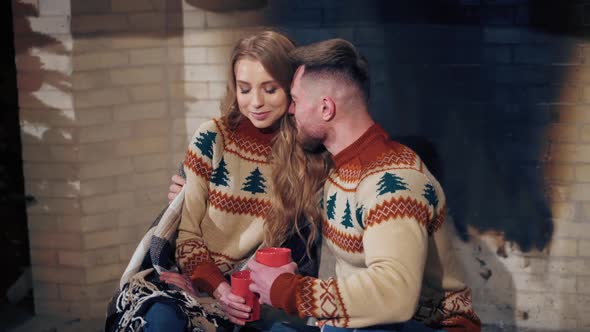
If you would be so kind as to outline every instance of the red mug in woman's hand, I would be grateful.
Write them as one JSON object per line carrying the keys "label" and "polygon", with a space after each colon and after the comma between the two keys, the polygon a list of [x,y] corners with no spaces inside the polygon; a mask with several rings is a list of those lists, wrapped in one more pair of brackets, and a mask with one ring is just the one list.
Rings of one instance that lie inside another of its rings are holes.
{"label": "red mug in woman's hand", "polygon": [[260,308],[259,295],[250,291],[249,286],[251,282],[250,274],[250,270],[245,270],[236,272],[231,275],[231,292],[234,294],[244,298],[246,303],[244,303],[253,309],[250,315],[250,319],[244,320],[248,322],[253,321],[260,319]]}

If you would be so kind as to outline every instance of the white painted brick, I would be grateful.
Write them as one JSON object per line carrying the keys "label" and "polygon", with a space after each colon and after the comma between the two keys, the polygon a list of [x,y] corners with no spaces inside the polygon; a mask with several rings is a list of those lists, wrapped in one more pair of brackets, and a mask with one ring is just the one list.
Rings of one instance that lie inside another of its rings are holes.
{"label": "white painted brick", "polygon": [[43,197],[36,200],[36,202],[27,208],[27,212],[29,216],[34,215],[44,214],[59,215],[78,215],[80,212],[80,207],[79,203],[77,199],[65,198],[47,198]]}
{"label": "white painted brick", "polygon": [[167,194],[167,190],[159,187],[155,189],[139,189],[135,191],[135,202],[137,207],[153,206],[155,205],[162,206],[168,202]]}
{"label": "white painted brick", "polygon": [[27,145],[23,145],[22,155],[23,161],[27,162],[44,161],[53,161],[49,149],[41,145],[25,144]]}
{"label": "white painted brick", "polygon": [[59,15],[70,16],[71,14],[71,6],[70,4],[71,0],[44,0],[39,3],[39,12],[41,16],[55,15]]}
{"label": "white painted brick", "polygon": [[[183,45],[188,46],[213,46],[232,45],[235,39],[234,34],[232,30],[225,30],[222,29],[218,30],[186,30],[182,37],[181,41]],[[173,44],[180,41],[174,40],[169,41]]]}
{"label": "white painted brick", "polygon": [[119,215],[119,221],[118,223],[120,227],[140,226],[144,226],[146,230],[156,218],[163,208],[163,206],[150,206],[138,208],[132,208],[122,211]]}
{"label": "white painted brick", "polygon": [[34,180],[30,180],[25,183],[25,187],[26,193],[32,195],[36,197],[51,197],[56,198],[60,197],[69,198],[74,198],[78,196],[80,191],[79,181],[60,181]]}
{"label": "white painted brick", "polygon": [[88,179],[81,181],[80,190],[80,196],[83,197],[108,194],[115,192],[115,183],[114,178],[107,178],[103,177],[96,179]]}
{"label": "white painted brick", "polygon": [[576,257],[578,254],[578,244],[577,240],[573,239],[554,239],[551,243],[549,248],[549,252],[550,256],[555,257]]}
{"label": "white painted brick", "polygon": [[151,137],[149,138],[144,138],[124,140],[119,142],[115,147],[116,151],[119,156],[131,156],[154,153],[158,153],[162,152],[167,151],[169,144],[169,139],[166,137]]}
{"label": "white painted brick", "polygon": [[61,233],[45,231],[43,232],[29,232],[30,244],[31,248],[46,249],[78,249],[82,248],[82,242],[79,233]]}
{"label": "white painted brick", "polygon": [[113,142],[102,142],[100,143],[92,143],[81,145],[79,147],[79,160],[82,162],[101,162],[105,160],[112,160],[120,158],[117,154],[115,149],[113,149]]}
{"label": "white painted brick", "polygon": [[76,34],[81,33],[113,32],[114,31],[124,31],[129,29],[129,24],[125,15],[112,15],[76,15],[75,19],[72,22],[72,32]]}
{"label": "white painted brick", "polygon": [[84,277],[85,272],[83,269],[77,268],[54,267],[34,266],[32,270],[33,274],[33,280],[36,281],[56,283],[84,284],[85,275]]}
{"label": "white painted brick", "polygon": [[48,148],[51,156],[51,161],[66,162],[78,162],[78,146],[53,146]]}
{"label": "white painted brick", "polygon": [[[557,113],[559,117],[559,122],[564,123],[568,123],[581,124],[590,123],[590,107],[586,104],[581,104],[579,105],[570,106],[560,105],[558,109],[557,108]],[[590,74],[590,67],[587,68]],[[588,77],[585,73],[584,77]]]}
{"label": "white painted brick", "polygon": [[80,131],[79,135],[79,139],[80,143],[92,143],[97,142],[118,140],[131,137],[132,130],[130,125],[123,123],[113,123],[109,125],[91,127],[87,127]]}
{"label": "white painted brick", "polygon": [[[69,16],[51,16],[33,17],[29,16],[26,20],[25,26],[30,28],[32,31],[40,33],[47,35],[58,34],[68,34],[70,31],[70,23]],[[16,29],[17,25],[15,22],[15,34],[21,34],[29,32],[28,28],[22,29]]]}
{"label": "white painted brick", "polygon": [[[43,83],[54,81],[58,82],[63,80],[63,74],[70,74],[73,68],[71,55],[46,53],[48,52],[44,50],[35,53],[34,55],[28,54],[16,55],[16,63],[19,74],[18,78],[19,84],[25,91],[36,91],[40,89],[47,90],[58,90],[63,87],[67,87],[68,85],[63,86],[59,85],[54,86]],[[43,80],[32,76],[43,70]]]}
{"label": "white painted brick", "polygon": [[186,83],[182,83],[170,84],[169,89],[170,97],[174,99],[183,100],[199,100],[208,98],[209,94],[208,89],[208,83],[202,82],[188,82]]}
{"label": "white painted brick", "polygon": [[116,88],[111,88],[107,89],[96,89],[88,91],[76,92],[75,95],[75,103],[76,107],[88,108],[93,107],[102,106],[117,105],[126,103],[130,100],[127,93],[124,89]]}
{"label": "white painted brick", "polygon": [[554,144],[551,149],[551,153],[550,157],[552,160],[564,162],[584,162],[586,163],[590,162],[590,146],[582,144]]}
{"label": "white painted brick", "polygon": [[151,2],[152,1],[134,0],[121,1],[115,0],[111,0],[111,7],[114,12],[131,12],[144,11],[148,11],[153,9]]}
{"label": "white painted brick", "polygon": [[130,244],[126,244],[119,246],[120,256],[120,262],[124,263],[128,263],[134,252],[137,247],[137,243],[134,243]]}
{"label": "white painted brick", "polygon": [[574,143],[578,141],[579,132],[580,130],[580,126],[576,124],[564,123],[556,123],[551,125],[547,132],[549,133],[549,140],[556,142],[565,142]]}
{"label": "white painted brick", "polygon": [[60,285],[60,290],[61,298],[67,301],[93,300],[102,299],[109,299],[114,291],[118,285],[114,282],[109,282],[105,283],[102,283],[90,286],[64,285]]}
{"label": "white painted brick", "polygon": [[574,203],[568,202],[550,202],[551,207],[552,215],[554,219],[558,219],[564,221],[573,221],[576,213],[576,207]]}
{"label": "white painted brick", "polygon": [[89,267],[99,265],[118,263],[119,259],[119,250],[118,246],[82,252],[80,251],[65,251],[63,250],[58,252],[59,265],[75,267]]}
{"label": "white painted brick", "polygon": [[132,100],[136,102],[157,101],[166,99],[166,88],[162,85],[158,84],[156,85],[147,85],[130,87],[130,91],[132,98]]}
{"label": "white painted brick", "polygon": [[45,248],[41,249],[36,249],[32,248],[30,251],[31,264],[35,266],[39,265],[48,266],[56,266],[58,262],[57,250],[53,250]]}
{"label": "white painted brick", "polygon": [[131,65],[140,65],[161,64],[166,63],[166,50],[163,48],[156,48],[152,49],[132,50],[130,52],[130,61]]}
{"label": "white painted brick", "polygon": [[206,12],[206,23],[208,28],[229,28],[233,27],[254,26],[264,24],[265,20],[262,12],[254,11],[239,11],[241,12],[222,13]]}
{"label": "white painted brick", "polygon": [[164,121],[157,119],[148,119],[146,120],[141,120],[132,122],[132,136],[135,138],[147,137],[158,136],[166,136],[170,131],[170,124],[168,121]]}
{"label": "white painted brick", "polygon": [[586,276],[578,276],[577,279],[577,291],[580,293],[586,294],[590,294],[590,277]]}
{"label": "white painted brick", "polygon": [[47,144],[72,144],[76,141],[78,129],[73,128],[44,127],[43,123],[38,125],[23,122],[21,125],[23,135],[21,136],[23,144],[35,144],[41,141]]}
{"label": "white painted brick", "polygon": [[581,203],[581,221],[585,222],[589,222],[590,220],[590,203]]}
{"label": "white painted brick", "polygon": [[54,230],[58,229],[59,221],[60,216],[50,215],[45,214],[39,215],[29,214],[27,218],[27,222],[28,230],[31,232],[56,231]]}
{"label": "white painted brick", "polygon": [[164,76],[162,68],[154,67],[144,67],[142,68],[132,68],[126,69],[114,70],[110,72],[112,81],[114,85],[122,85],[143,84],[156,83],[161,82],[164,78]]}
{"label": "white painted brick", "polygon": [[590,186],[587,184],[580,183],[582,184],[575,184],[571,185],[570,190],[569,196],[570,200],[575,201],[590,201]]}
{"label": "white painted brick", "polygon": [[73,90],[77,91],[93,89],[98,88],[106,88],[111,86],[112,84],[109,73],[105,71],[92,71],[90,72],[76,72],[72,74],[71,78],[72,82],[71,85]]}
{"label": "white painted brick", "polygon": [[207,48],[207,63],[216,64],[225,64],[229,63],[231,52],[233,48],[228,46],[224,46],[220,47],[211,47]]}
{"label": "white painted brick", "polygon": [[100,178],[124,174],[129,174],[133,172],[133,167],[130,159],[125,158],[123,159],[111,160],[107,160],[99,162],[80,165],[80,179],[84,180]]}
{"label": "white painted brick", "polygon": [[221,116],[220,115],[220,101],[201,100],[203,101],[187,102],[181,104],[171,103],[171,107],[175,108],[171,110],[176,114],[182,114],[189,118],[204,118],[209,119]]}
{"label": "white painted brick", "polygon": [[129,176],[119,176],[117,179],[117,191],[129,191],[138,189],[153,188],[160,188],[164,191],[167,191],[170,175],[166,170],[160,170],[146,173],[136,173]]}
{"label": "white painted brick", "polygon": [[107,195],[90,197],[81,199],[81,205],[83,213],[93,214],[115,210],[121,210],[133,206],[134,202],[134,195],[131,193],[117,193],[115,194]]}
{"label": "white painted brick", "polygon": [[165,13],[153,12],[144,12],[146,13],[129,14],[128,17],[130,28],[135,31],[141,31],[143,32],[148,31],[152,31],[159,32],[164,31],[166,23],[166,18]]}
{"label": "white painted brick", "polygon": [[199,82],[205,82],[212,81],[223,82],[227,80],[228,70],[227,65],[218,65],[212,64],[210,65],[186,65],[185,67],[184,76],[186,81]]}
{"label": "white painted brick", "polygon": [[553,258],[549,263],[549,273],[552,275],[566,275],[570,276],[575,275],[590,275],[590,262],[586,260],[582,259],[559,259]]}
{"label": "white painted brick", "polygon": [[129,54],[124,51],[105,51],[103,52],[96,52],[92,53],[82,54],[75,55],[73,59],[74,69],[77,71],[89,70],[104,69],[119,67],[123,67],[129,65]]}
{"label": "white painted brick", "polygon": [[143,119],[148,119],[161,118],[165,116],[168,112],[166,105],[162,102],[155,102],[151,103],[144,103],[121,106],[114,108],[114,117],[115,121],[133,121]]}
{"label": "white painted brick", "polygon": [[60,216],[58,219],[58,224],[57,231],[65,233],[75,233],[79,234],[82,230],[80,222],[80,218],[82,218],[78,215],[74,215],[72,216]]}
{"label": "white painted brick", "polygon": [[118,212],[110,212],[108,213],[96,214],[92,215],[84,216],[80,218],[80,222],[81,230],[86,233],[96,231],[101,231],[113,229],[118,226]]}
{"label": "white painted brick", "polygon": [[169,156],[166,154],[152,154],[148,155],[136,156],[132,158],[133,168],[138,172],[143,172],[160,169],[165,169],[167,168]]}
{"label": "white painted brick", "polygon": [[226,82],[208,82],[209,90],[209,98],[214,99],[219,99],[223,98],[226,94],[227,89],[227,85]]}
{"label": "white painted brick", "polygon": [[86,271],[86,283],[96,283],[114,281],[118,280],[124,270],[125,265],[121,264],[110,264],[106,265],[88,268]]}
{"label": "white painted brick", "polygon": [[115,49],[132,49],[149,48],[160,47],[164,41],[156,36],[145,36],[133,34],[123,34],[112,39],[112,47]]}
{"label": "white painted brick", "polygon": [[112,110],[108,107],[103,108],[97,108],[77,109],[75,113],[76,123],[81,126],[85,126],[103,124],[109,123],[113,121],[113,117]]}
{"label": "white painted brick", "polygon": [[79,54],[98,51],[103,52],[112,48],[113,46],[113,40],[114,40],[112,36],[105,37],[95,36],[76,36],[76,40],[75,47],[73,50],[74,58]]}
{"label": "white painted brick", "polygon": [[517,291],[537,291],[542,292],[549,288],[556,291],[571,292],[575,292],[576,288],[576,280],[575,276],[559,275],[524,274],[515,273],[513,276],[514,286]]}
{"label": "white painted brick", "polygon": [[579,240],[578,247],[578,256],[583,257],[590,257],[590,241],[588,240]]}

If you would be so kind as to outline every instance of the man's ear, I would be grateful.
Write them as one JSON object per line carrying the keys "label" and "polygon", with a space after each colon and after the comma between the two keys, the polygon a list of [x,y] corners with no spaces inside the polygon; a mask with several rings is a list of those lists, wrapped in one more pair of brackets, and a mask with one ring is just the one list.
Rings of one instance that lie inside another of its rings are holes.
{"label": "man's ear", "polygon": [[325,121],[329,121],[335,117],[336,113],[336,106],[333,99],[330,97],[322,97],[321,108],[322,106],[322,119]]}

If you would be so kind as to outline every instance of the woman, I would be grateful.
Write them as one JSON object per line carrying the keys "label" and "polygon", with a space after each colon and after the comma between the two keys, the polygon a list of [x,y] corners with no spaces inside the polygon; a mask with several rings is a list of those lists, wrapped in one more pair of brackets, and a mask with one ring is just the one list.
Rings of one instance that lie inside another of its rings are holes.
{"label": "woman", "polygon": [[[170,204],[144,238],[122,278],[121,291],[113,302],[111,313],[107,322],[107,330],[136,330],[142,326],[146,331],[163,325],[168,330],[200,329],[211,330],[230,321],[242,325],[249,316],[250,308],[243,304],[243,299],[232,294],[227,279],[232,272],[241,268],[247,259],[261,246],[279,246],[297,239],[307,238],[303,251],[310,257],[317,234],[317,222],[320,218],[316,201],[327,169],[321,155],[307,155],[295,144],[291,144],[297,135],[294,125],[286,113],[290,100],[288,93],[294,70],[287,55],[295,46],[288,38],[278,32],[265,31],[239,40],[232,53],[226,98],[221,107],[222,117],[205,123],[196,132],[190,142],[183,167],[187,180],[183,190]],[[299,193],[292,193],[292,205],[279,204],[271,200],[273,187],[288,188],[288,183],[299,183],[311,173],[310,179],[319,179],[294,187],[306,189]],[[272,160],[292,159],[289,166],[298,172],[286,172],[272,168]],[[176,230],[176,261],[182,274],[175,273],[174,264],[167,260]],[[209,305],[195,300],[196,290],[203,291],[216,300]],[[297,174],[288,177],[283,174]],[[153,266],[152,270],[143,267]]]}

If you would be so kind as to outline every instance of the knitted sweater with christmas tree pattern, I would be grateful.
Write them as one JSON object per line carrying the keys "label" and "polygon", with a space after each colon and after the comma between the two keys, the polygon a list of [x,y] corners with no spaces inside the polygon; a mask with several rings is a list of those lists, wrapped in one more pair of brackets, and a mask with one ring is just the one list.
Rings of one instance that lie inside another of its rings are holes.
{"label": "knitted sweater with christmas tree pattern", "polygon": [[459,262],[454,256],[448,226],[445,222],[445,196],[437,180],[432,176],[418,156],[410,149],[389,139],[387,133],[374,124],[358,140],[334,157],[335,166],[325,184],[323,200],[324,218],[321,235],[336,258],[336,277],[324,280],[285,273],[277,278],[271,288],[271,304],[292,313],[317,318],[319,325],[327,324],[342,327],[366,327],[375,325],[402,322],[412,319],[423,321],[426,325],[451,331],[480,331],[480,322],[472,308],[470,291],[463,281]]}
{"label": "knitted sweater with christmas tree pattern", "polygon": [[229,129],[226,118],[207,121],[196,131],[189,145],[184,162],[184,170],[186,174],[185,196],[176,247],[176,259],[183,273],[190,275],[199,289],[211,295],[218,285],[225,280],[224,275],[228,273],[239,263],[251,255],[262,242],[265,216],[270,208],[269,193],[271,169],[268,160],[271,150],[271,143],[274,133],[264,133],[254,127],[248,119],[243,119],[234,131]]}

